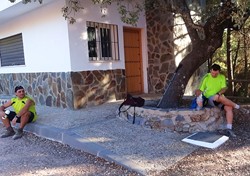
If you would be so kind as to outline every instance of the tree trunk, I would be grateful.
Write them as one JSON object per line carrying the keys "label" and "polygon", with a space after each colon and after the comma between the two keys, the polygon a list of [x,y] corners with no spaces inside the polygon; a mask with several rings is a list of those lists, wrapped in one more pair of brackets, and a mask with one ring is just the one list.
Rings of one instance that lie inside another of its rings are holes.
{"label": "tree trunk", "polygon": [[[245,28],[243,28],[244,38],[243,37],[244,45],[244,76],[246,80],[248,77],[248,62],[247,51],[246,47],[247,49],[247,40],[246,42],[247,38]],[[244,96],[247,97],[248,93],[248,82],[244,82],[243,84]]]}
{"label": "tree trunk", "polygon": [[[237,61],[240,48],[240,42],[241,44],[240,38],[237,43],[236,52],[235,50],[235,55],[232,61],[232,66],[233,80],[235,77],[235,73],[236,65]],[[233,97],[236,93],[236,91],[235,87],[236,83],[232,81],[232,89]]]}
{"label": "tree trunk", "polygon": [[[226,44],[227,48],[226,46],[227,54],[227,72],[228,80],[233,80],[232,79],[232,69],[231,65],[232,67],[231,60],[231,29],[229,28],[227,28],[227,35]],[[228,83],[228,89],[227,93],[228,95],[232,95],[232,82],[230,81]]]}

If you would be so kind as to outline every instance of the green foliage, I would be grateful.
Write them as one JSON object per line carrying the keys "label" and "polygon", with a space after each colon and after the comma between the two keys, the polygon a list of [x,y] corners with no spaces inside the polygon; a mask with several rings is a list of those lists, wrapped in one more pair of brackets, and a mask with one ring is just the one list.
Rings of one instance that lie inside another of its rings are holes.
{"label": "green foliage", "polygon": [[93,0],[91,1],[95,4],[106,4],[110,5],[114,0]]}
{"label": "green foliage", "polygon": [[[143,1],[123,0],[92,0],[93,4],[98,4],[102,7],[106,7],[111,4],[116,2],[119,8],[117,9],[121,16],[121,20],[125,23],[131,24],[132,25],[136,25],[140,15],[143,10],[147,11],[149,9],[155,8],[164,11],[169,11],[176,12],[182,10],[183,6],[179,6],[177,1],[171,0],[147,0]],[[202,17],[201,20],[193,20],[199,24],[205,23],[206,19],[217,13],[218,9],[222,5],[221,0],[206,0],[206,8],[200,6],[199,0],[189,0],[189,8],[194,11],[200,16]],[[235,28],[240,28],[244,24],[246,12],[250,9],[250,0],[234,0],[235,4],[235,9],[231,9],[233,10],[232,19],[235,23]],[[80,5],[80,0],[69,0],[66,6],[62,8],[63,17],[71,23],[71,24],[75,22],[74,15],[80,10],[84,8],[84,7]],[[41,4],[43,0],[21,0],[24,4],[37,1]],[[11,2],[15,2],[17,0],[8,0]]]}
{"label": "green foliage", "polygon": [[131,9],[133,10],[129,10],[126,5],[118,3],[118,11],[121,16],[121,20],[125,23],[130,24],[134,26],[135,26],[139,18],[140,13],[143,11],[143,7],[139,4],[135,4],[131,6],[133,6]]}
{"label": "green foliage", "polygon": [[[80,10],[85,8],[81,6],[78,0],[69,0],[66,6],[64,7],[62,7],[62,13],[64,18],[69,21],[70,24],[72,24],[76,22],[75,18],[74,17],[75,13],[76,13]],[[73,17],[72,15],[73,12]]]}
{"label": "green foliage", "polygon": [[[138,21],[140,14],[143,11],[144,7],[142,3],[138,3],[133,1],[134,0],[93,0],[91,1],[95,4],[99,4],[101,8],[103,7],[107,7],[107,6],[112,4],[112,3],[116,2],[117,6],[118,13],[121,15],[121,21],[125,23],[130,24],[135,26]],[[104,14],[103,16],[105,16]]]}
{"label": "green foliage", "polygon": [[[250,43],[250,19],[249,18],[244,24],[239,31],[232,31],[231,34],[230,46],[231,44],[230,53],[231,63],[233,67],[232,74],[233,72],[232,78],[238,82],[234,82],[233,87],[233,95],[236,96],[245,96],[243,97],[249,96],[250,90],[248,87],[248,83],[243,81],[243,82],[238,81],[241,80],[248,80],[250,77],[250,53],[249,49]],[[223,41],[224,41],[222,47],[217,50],[213,57],[213,61],[221,65],[223,70],[222,70],[225,75],[227,75],[227,71],[230,71],[229,67],[228,69],[226,58],[227,58],[226,37],[227,33],[226,31],[224,32]]]}
{"label": "green foliage", "polygon": [[247,13],[245,12],[250,13],[249,9],[250,7],[250,2],[246,0],[240,0],[236,1],[236,6],[237,10],[234,11],[232,15],[232,19],[235,23],[234,27],[237,28],[241,28],[241,27],[245,22],[246,14]]}
{"label": "green foliage", "polygon": [[[29,3],[33,1],[36,2],[37,1],[41,4],[43,0],[23,0],[21,1],[25,4]],[[12,3],[13,3],[17,0],[8,0]]]}

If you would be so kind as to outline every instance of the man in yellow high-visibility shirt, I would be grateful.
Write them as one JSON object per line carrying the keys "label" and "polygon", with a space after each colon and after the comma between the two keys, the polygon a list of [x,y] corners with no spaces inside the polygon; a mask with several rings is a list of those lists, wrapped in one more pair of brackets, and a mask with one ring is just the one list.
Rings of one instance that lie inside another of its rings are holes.
{"label": "man in yellow high-visibility shirt", "polygon": [[240,109],[240,106],[227,98],[223,95],[226,92],[227,88],[226,83],[226,79],[224,75],[220,73],[220,66],[217,64],[213,64],[211,68],[210,73],[208,73],[204,76],[200,85],[199,90],[196,91],[196,96],[198,96],[202,93],[208,100],[208,104],[213,107],[217,106],[226,112],[226,117],[227,123],[226,130],[223,130],[225,134],[232,137],[236,137],[236,136],[232,130],[233,114],[233,108]]}
{"label": "man in yellow high-visibility shirt", "polygon": [[[22,137],[23,135],[23,130],[26,124],[32,122],[33,122],[37,119],[37,115],[35,107],[35,103],[33,99],[25,94],[25,89],[21,86],[16,86],[15,89],[15,93],[16,97],[13,98],[4,104],[0,107],[0,116],[3,123],[6,128],[6,132],[0,137],[3,138],[13,136],[14,140]],[[16,126],[16,123],[20,123],[19,127],[16,132],[13,130],[12,125]],[[9,113],[6,113],[6,108],[10,107],[11,105],[15,111],[9,111]]]}

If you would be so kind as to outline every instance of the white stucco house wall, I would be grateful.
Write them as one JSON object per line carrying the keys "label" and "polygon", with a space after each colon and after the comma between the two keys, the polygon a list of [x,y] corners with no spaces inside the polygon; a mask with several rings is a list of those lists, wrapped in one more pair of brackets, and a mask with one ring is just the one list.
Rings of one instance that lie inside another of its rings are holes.
{"label": "white stucco house wall", "polygon": [[[89,0],[84,1],[84,9],[75,15],[76,23],[72,25],[63,18],[61,10],[66,4],[67,0],[43,0],[42,4],[35,2],[24,4],[19,0],[12,4],[7,0],[2,0],[0,4],[0,54],[1,59],[0,72],[1,81],[0,86],[0,95],[13,95],[13,90],[16,85],[23,85],[26,89],[27,93],[31,95],[38,104],[50,106],[54,106],[66,108],[80,108],[85,106],[98,104],[115,99],[122,99],[128,90],[125,71],[126,63],[124,48],[124,30],[128,31],[127,37],[135,31],[137,32],[140,39],[138,49],[140,53],[140,76],[142,87],[137,93],[148,93],[147,72],[147,42],[146,19],[145,15],[141,15],[136,27],[121,22],[115,3],[107,7],[106,17],[102,17],[101,9],[99,5],[95,5]],[[88,44],[88,23],[101,26],[98,30],[105,24],[110,24],[112,28],[111,34],[117,43],[116,55],[115,59],[111,58],[99,60],[90,59]],[[8,58],[4,51],[12,37],[17,36],[21,41],[23,49],[23,63],[15,65],[7,62]]]}

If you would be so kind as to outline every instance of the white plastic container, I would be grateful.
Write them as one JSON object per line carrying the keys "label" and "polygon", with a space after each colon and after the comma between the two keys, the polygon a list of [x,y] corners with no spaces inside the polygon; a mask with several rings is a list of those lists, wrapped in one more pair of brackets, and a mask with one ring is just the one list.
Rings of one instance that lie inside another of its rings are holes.
{"label": "white plastic container", "polygon": [[200,94],[196,99],[197,105],[196,110],[201,110],[203,106],[203,101],[202,94]]}
{"label": "white plastic container", "polygon": [[10,110],[5,110],[5,114],[2,118],[2,119],[6,119],[9,114],[10,114]]}

